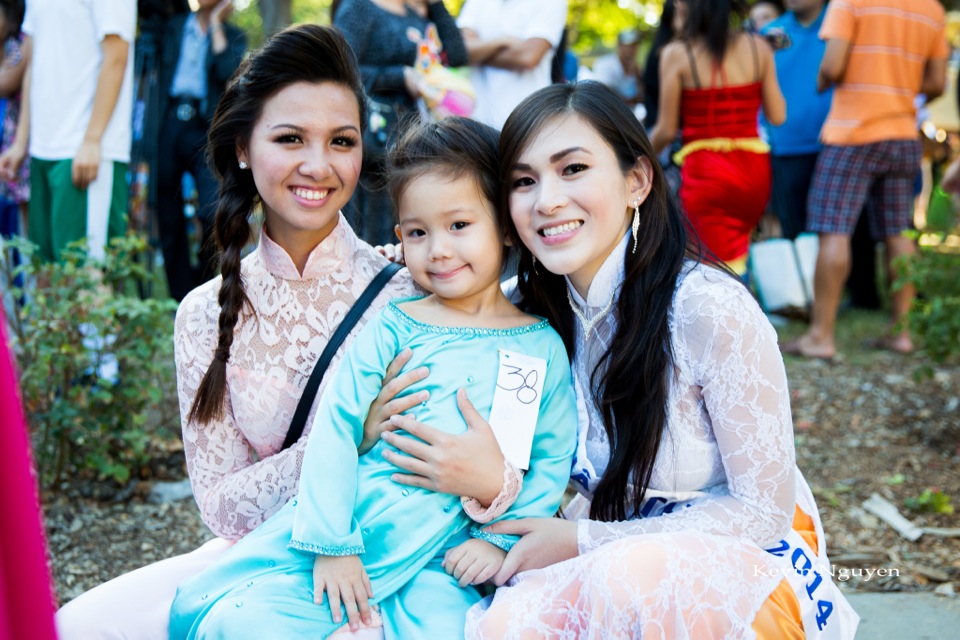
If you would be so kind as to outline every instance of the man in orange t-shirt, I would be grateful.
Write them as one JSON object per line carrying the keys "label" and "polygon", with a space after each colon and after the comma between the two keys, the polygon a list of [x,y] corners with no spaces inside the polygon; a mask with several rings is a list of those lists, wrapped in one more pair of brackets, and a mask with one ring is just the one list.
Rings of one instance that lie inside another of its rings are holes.
{"label": "man in orange t-shirt", "polygon": [[[828,359],[835,355],[835,324],[844,284],[850,270],[850,239],[862,207],[866,204],[872,234],[886,243],[888,260],[916,252],[915,244],[901,233],[913,226],[913,185],[921,160],[921,148],[916,127],[914,98],[921,93],[932,99],[943,93],[949,49],[944,36],[945,12],[937,0],[835,0],[830,3],[819,35],[827,44],[817,80],[820,91],[834,85],[833,103],[820,135],[824,146],[818,160],[808,202],[808,231],[818,232],[820,244],[814,284],[814,301],[811,327],[801,338],[780,346],[783,353]],[[892,293],[892,323],[889,333],[878,340],[877,345],[906,354],[914,349],[908,331],[896,326],[909,309],[915,292],[906,286]]]}

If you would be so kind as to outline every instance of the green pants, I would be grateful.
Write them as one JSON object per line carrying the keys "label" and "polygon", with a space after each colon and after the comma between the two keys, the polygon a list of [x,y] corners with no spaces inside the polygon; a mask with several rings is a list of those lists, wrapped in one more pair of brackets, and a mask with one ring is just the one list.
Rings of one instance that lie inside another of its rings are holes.
{"label": "green pants", "polygon": [[128,164],[109,160],[101,162],[97,179],[85,189],[79,189],[73,185],[71,176],[72,159],[50,160],[31,158],[30,186],[31,190],[28,218],[28,239],[39,246],[40,257],[48,261],[59,261],[61,252],[67,244],[84,238],[88,239],[90,254],[95,257],[103,257],[105,245],[110,238],[122,236],[126,230],[127,198],[126,172]]}

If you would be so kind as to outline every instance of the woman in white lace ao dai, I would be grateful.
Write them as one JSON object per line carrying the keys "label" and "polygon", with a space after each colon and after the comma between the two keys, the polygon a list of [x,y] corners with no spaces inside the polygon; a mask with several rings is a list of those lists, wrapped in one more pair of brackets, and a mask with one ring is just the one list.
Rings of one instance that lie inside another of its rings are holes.
{"label": "woman in white lace ao dai", "polygon": [[[500,146],[501,172],[520,256],[517,290],[521,308],[550,319],[571,351],[580,404],[579,442],[572,477],[579,494],[560,517],[493,524],[490,532],[521,534],[496,577],[497,594],[471,609],[466,628],[467,638],[853,638],[858,618],[832,583],[820,520],[810,490],[796,466],[787,381],[775,334],[748,291],[736,278],[702,259],[678,209],[669,199],[662,172],[642,127],[612,91],[598,83],[584,82],[541,89],[518,106],[503,127]],[[403,427],[429,439],[432,433],[405,419]],[[393,434],[389,441],[404,451],[409,443]]]}

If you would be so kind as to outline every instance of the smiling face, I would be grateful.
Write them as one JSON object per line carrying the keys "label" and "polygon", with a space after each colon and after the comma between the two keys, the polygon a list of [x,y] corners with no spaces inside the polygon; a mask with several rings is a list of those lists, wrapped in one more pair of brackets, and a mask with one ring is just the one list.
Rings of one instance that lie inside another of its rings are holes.
{"label": "smiling face", "polygon": [[644,201],[650,189],[652,171],[648,160],[642,158],[635,166],[624,173],[611,146],[578,114],[560,116],[548,122],[531,140],[511,169],[508,180],[510,214],[522,242],[549,271],[568,276],[578,292],[585,296],[593,277],[627,231],[633,215],[633,203]]}
{"label": "smiling face", "polygon": [[504,242],[497,226],[495,208],[483,195],[476,181],[467,175],[455,178],[436,170],[428,170],[425,174],[412,179],[403,192],[398,203],[398,232],[402,242],[406,265],[415,281],[443,301],[468,304],[479,298],[500,292],[499,280],[504,250]]}
{"label": "smiling face", "polygon": [[337,226],[340,210],[353,194],[358,181],[362,157],[359,106],[353,91],[339,84],[324,82],[315,84],[302,82],[287,86],[265,103],[261,116],[254,126],[247,147],[237,149],[237,160],[248,164],[263,205],[267,229],[272,240],[289,250],[294,247],[316,246]]}

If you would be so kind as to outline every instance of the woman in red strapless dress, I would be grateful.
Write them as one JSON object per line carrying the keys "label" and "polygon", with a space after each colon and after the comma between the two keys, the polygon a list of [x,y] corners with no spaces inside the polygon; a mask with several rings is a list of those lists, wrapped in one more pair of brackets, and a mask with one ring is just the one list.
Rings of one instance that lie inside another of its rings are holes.
{"label": "woman in red strapless dress", "polygon": [[761,37],[731,28],[731,17],[743,15],[743,3],[738,0],[680,0],[678,10],[687,13],[682,38],[665,47],[661,56],[661,89],[659,118],[650,136],[657,152],[668,146],[680,129],[683,146],[673,159],[681,166],[680,198],[691,224],[709,250],[739,273],[745,273],[750,232],[760,219],[770,195],[771,175],[768,146],[758,136],[757,114],[762,106],[768,120],[775,126],[783,122],[787,110],[777,82],[771,49]]}

